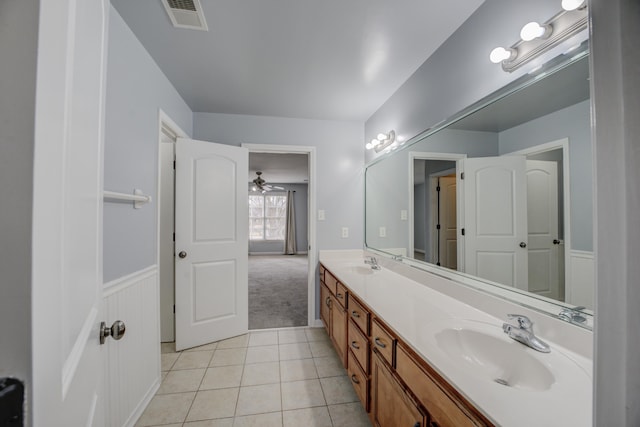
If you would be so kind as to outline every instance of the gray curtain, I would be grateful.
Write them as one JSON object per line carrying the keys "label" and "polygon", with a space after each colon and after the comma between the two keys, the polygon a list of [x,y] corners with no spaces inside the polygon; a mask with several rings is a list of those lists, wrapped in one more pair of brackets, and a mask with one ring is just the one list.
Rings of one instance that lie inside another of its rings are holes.
{"label": "gray curtain", "polygon": [[296,244],[295,217],[294,199],[293,198],[295,191],[287,191],[287,209],[286,216],[285,239],[284,254],[289,254],[293,255],[296,254],[297,250]]}

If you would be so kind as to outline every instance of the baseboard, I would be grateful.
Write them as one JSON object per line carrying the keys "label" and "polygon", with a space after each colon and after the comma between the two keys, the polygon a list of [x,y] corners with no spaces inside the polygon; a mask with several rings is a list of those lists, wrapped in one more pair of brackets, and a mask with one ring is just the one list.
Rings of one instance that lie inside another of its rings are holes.
{"label": "baseboard", "polygon": [[161,376],[159,376],[157,380],[153,383],[143,398],[138,405],[134,410],[128,420],[124,424],[124,426],[129,427],[134,427],[153,397],[154,397],[160,386],[161,382]]}
{"label": "baseboard", "polygon": [[318,328],[320,327],[324,327],[325,326],[321,319],[315,319],[314,323],[311,325],[309,326]]}

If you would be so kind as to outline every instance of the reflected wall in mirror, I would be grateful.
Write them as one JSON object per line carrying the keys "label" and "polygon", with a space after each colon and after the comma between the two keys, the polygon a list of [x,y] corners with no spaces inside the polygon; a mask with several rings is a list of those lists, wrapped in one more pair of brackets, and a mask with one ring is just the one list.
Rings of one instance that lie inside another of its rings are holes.
{"label": "reflected wall in mirror", "polygon": [[588,57],[584,54],[581,59],[570,60],[546,73],[509,89],[508,94],[457,120],[370,165],[366,172],[366,247],[424,262],[480,278],[483,282],[518,290],[537,299],[567,303],[560,305],[593,307],[594,282],[592,160],[590,128]]}

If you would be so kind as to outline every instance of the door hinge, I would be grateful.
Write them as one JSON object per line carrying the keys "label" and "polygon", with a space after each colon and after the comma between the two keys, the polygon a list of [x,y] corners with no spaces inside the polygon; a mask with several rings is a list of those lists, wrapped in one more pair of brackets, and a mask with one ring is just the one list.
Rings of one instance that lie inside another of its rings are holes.
{"label": "door hinge", "polygon": [[173,312],[175,315],[176,310],[175,307],[175,303],[173,306]]}
{"label": "door hinge", "polygon": [[438,223],[436,227],[438,231],[439,230],[441,229],[441,225],[439,224]]}
{"label": "door hinge", "polygon": [[173,164],[173,168],[175,171],[176,167],[176,162],[174,159]]}
{"label": "door hinge", "polygon": [[463,227],[461,230],[461,233],[464,237],[465,233],[465,229]]}
{"label": "door hinge", "polygon": [[175,231],[173,234],[173,242],[175,242]]}
{"label": "door hinge", "polygon": [[464,180],[465,179],[465,175],[463,171],[461,174],[461,180]]}
{"label": "door hinge", "polygon": [[437,186],[436,189],[437,192],[440,192],[441,191],[441,187],[439,186]]}

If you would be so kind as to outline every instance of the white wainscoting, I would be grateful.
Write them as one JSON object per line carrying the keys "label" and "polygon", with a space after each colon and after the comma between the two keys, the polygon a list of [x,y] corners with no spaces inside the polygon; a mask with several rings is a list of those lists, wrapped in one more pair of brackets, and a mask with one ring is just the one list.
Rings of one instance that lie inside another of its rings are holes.
{"label": "white wainscoting", "polygon": [[568,267],[570,270],[570,286],[566,291],[567,302],[577,306],[584,306],[592,310],[594,306],[595,264],[594,252],[573,250],[570,253],[570,264]]}
{"label": "white wainscoting", "polygon": [[126,332],[122,339],[118,341],[108,338],[105,344],[105,368],[106,426],[111,427],[133,426],[159,387],[161,366],[160,351],[158,267],[154,265],[145,269],[105,284],[103,295],[104,318],[109,326],[116,320],[122,320],[126,326]]}

